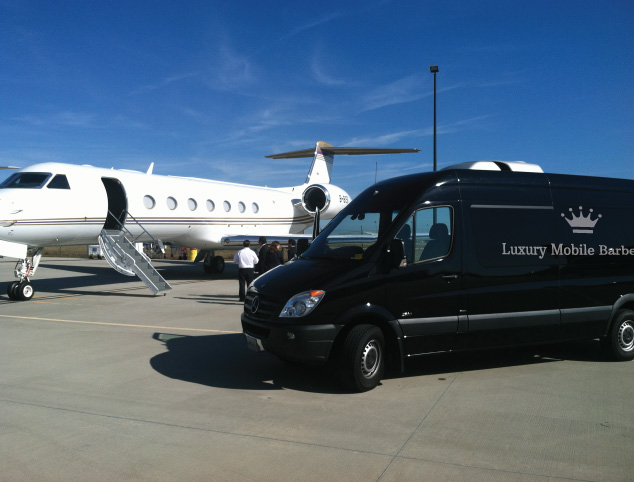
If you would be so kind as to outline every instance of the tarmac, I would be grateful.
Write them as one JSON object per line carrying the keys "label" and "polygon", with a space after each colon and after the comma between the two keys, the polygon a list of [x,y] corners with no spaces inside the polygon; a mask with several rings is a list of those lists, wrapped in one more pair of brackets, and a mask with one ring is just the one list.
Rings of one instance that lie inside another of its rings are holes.
{"label": "tarmac", "polygon": [[427,356],[408,361],[405,374],[390,373],[378,388],[361,394],[343,392],[328,370],[287,364],[268,354],[248,352],[241,330],[236,266],[229,262],[223,275],[206,275],[201,266],[187,261],[157,261],[153,262],[174,289],[165,296],[154,297],[139,280],[116,273],[103,260],[44,258],[32,282],[37,292],[30,302],[13,302],[6,296],[6,285],[13,280],[14,261],[0,258],[0,465],[0,481],[382,481],[634,481],[634,363],[605,361],[596,341],[470,353]]}

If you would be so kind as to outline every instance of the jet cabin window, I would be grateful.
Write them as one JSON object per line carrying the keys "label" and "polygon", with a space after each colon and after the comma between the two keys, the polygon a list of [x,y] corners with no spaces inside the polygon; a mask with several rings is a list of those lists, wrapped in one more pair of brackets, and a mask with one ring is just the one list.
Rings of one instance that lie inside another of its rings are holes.
{"label": "jet cabin window", "polygon": [[42,187],[50,177],[52,173],[24,172],[20,172],[12,175],[3,182],[0,186],[0,188],[21,188],[38,189]]}
{"label": "jet cabin window", "polygon": [[69,184],[66,176],[62,174],[58,174],[53,178],[47,186],[48,189],[70,189],[70,185]]}
{"label": "jet cabin window", "polygon": [[448,254],[451,247],[452,219],[452,212],[450,207],[441,207],[423,209],[416,211],[399,231],[395,237],[403,241],[408,264],[440,258]]}

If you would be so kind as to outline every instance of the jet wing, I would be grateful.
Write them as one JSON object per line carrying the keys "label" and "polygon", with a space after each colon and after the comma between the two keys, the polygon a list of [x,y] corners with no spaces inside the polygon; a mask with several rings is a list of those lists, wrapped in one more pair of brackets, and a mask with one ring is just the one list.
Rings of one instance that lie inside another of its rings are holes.
{"label": "jet wing", "polygon": [[227,247],[231,247],[242,248],[244,240],[249,240],[253,246],[257,246],[259,237],[263,236],[267,238],[267,242],[276,241],[280,241],[281,244],[285,244],[288,239],[305,239],[312,240],[312,234],[287,234],[280,236],[279,233],[268,235],[264,232],[257,235],[246,235],[224,236],[220,239],[222,244]]}

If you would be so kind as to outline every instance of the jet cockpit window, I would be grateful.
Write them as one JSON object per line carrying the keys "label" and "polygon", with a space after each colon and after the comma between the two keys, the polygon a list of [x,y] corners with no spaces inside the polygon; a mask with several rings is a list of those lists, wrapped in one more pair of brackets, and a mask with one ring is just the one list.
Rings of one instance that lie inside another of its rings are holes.
{"label": "jet cockpit window", "polygon": [[53,178],[47,186],[47,188],[52,189],[70,189],[70,185],[69,184],[66,176],[62,174],[59,174],[54,177]]}
{"label": "jet cockpit window", "polygon": [[43,187],[52,174],[50,173],[28,172],[19,172],[13,174],[0,185],[0,188],[21,188],[38,189]]}

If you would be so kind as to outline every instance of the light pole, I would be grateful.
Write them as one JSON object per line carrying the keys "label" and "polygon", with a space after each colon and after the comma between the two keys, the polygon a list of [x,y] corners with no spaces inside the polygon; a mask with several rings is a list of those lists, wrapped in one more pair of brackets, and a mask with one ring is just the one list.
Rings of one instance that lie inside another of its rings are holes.
{"label": "light pole", "polygon": [[434,110],[433,133],[433,170],[436,171],[437,169],[437,160],[436,137],[436,75],[438,71],[438,66],[430,66],[430,72],[434,74]]}

